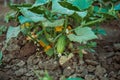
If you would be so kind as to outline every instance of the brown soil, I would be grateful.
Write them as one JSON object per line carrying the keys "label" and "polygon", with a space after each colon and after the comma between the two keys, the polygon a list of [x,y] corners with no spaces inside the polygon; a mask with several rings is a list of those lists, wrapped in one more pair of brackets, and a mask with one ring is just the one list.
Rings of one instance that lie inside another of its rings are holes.
{"label": "brown soil", "polygon": [[[38,48],[31,42],[26,41],[24,36],[19,36],[18,38],[14,38],[10,40],[9,44],[5,50],[3,52],[3,56],[2,65],[0,65],[0,80],[38,80],[37,76],[35,75],[34,71],[39,71],[39,75],[42,76],[44,75],[44,70],[47,70],[50,75],[55,79],[53,80],[61,80],[59,79],[63,76],[68,77],[81,77],[85,79],[86,80],[120,80],[120,25],[120,21],[118,21],[114,20],[116,21],[112,21],[109,23],[107,22],[103,23],[101,27],[105,29],[107,32],[107,36],[102,36],[104,37],[100,40],[97,40],[97,47],[95,48],[96,52],[97,53],[93,53],[85,54],[83,59],[84,63],[82,65],[80,58],[76,55],[62,65],[60,65],[59,60],[53,57],[52,58],[48,57],[45,56],[40,50],[39,53],[36,49]],[[4,33],[1,37],[0,35],[0,49],[2,49],[4,44],[5,36],[5,34]],[[1,15],[6,12],[8,12],[9,8],[7,11],[6,7],[0,6],[0,14]],[[0,26],[1,25],[5,24],[6,25],[13,25],[13,23],[6,24],[3,20],[3,16],[0,16]],[[5,10],[5,12],[3,11],[1,11],[1,10]]]}

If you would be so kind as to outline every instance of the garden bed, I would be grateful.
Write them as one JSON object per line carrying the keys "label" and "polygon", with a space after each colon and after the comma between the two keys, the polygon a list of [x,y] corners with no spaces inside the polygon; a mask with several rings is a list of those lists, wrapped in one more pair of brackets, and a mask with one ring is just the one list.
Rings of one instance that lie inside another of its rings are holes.
{"label": "garden bed", "polygon": [[[49,57],[37,46],[35,46],[33,42],[27,41],[26,42],[26,38],[20,34],[18,38],[12,38],[9,43],[9,44],[6,49],[4,49],[3,48],[4,43],[6,38],[5,33],[0,36],[0,49],[3,49],[3,58],[2,63],[2,65],[0,65],[0,80],[38,80],[38,78],[35,73],[35,71],[39,73],[40,76],[44,76],[44,71],[47,70],[50,76],[53,77],[54,80],[62,80],[62,77],[80,77],[86,80],[119,80],[120,78],[120,24],[119,26],[120,21],[115,21],[106,22],[101,25],[101,27],[107,31],[107,36],[102,36],[102,38],[101,40],[97,40],[97,47],[95,48],[96,52],[94,53],[90,53],[84,54],[83,60],[80,59],[78,54],[76,54],[73,56],[63,64],[61,64],[60,59],[62,59],[63,56],[62,55],[59,59],[54,56],[55,57]],[[7,24],[1,19],[0,25]],[[17,24],[10,23],[7,25],[15,25]],[[2,7],[2,10],[4,10],[4,7]],[[6,10],[4,13],[7,12]],[[1,9],[1,5],[0,7]]]}

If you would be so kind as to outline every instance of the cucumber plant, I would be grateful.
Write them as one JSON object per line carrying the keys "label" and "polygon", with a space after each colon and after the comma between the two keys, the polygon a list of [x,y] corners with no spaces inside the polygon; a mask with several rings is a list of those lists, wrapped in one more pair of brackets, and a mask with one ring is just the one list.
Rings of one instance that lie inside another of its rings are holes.
{"label": "cucumber plant", "polygon": [[[80,45],[76,45],[76,49],[80,51],[77,53],[81,54],[81,51],[85,49],[90,49],[91,45],[90,47],[91,40],[96,39],[98,39],[97,34],[96,35],[92,29],[92,26],[95,26],[102,22],[110,19],[117,18],[118,10],[120,9],[119,6],[120,5],[115,5],[113,4],[109,6],[106,6],[100,2],[101,0],[98,1],[94,0],[35,0],[34,4],[10,4],[11,9],[12,7],[13,12],[15,15],[13,16],[12,14],[12,18],[13,20],[18,22],[18,26],[16,27],[10,27],[14,30],[8,29],[8,32],[11,32],[11,34],[16,34],[14,35],[7,34],[7,40],[8,42],[10,38],[15,37],[16,37],[19,32],[22,32],[27,38],[25,39],[33,41],[43,47],[44,53],[45,51],[47,55],[51,56],[54,54],[61,55],[68,50],[68,52],[70,52],[68,49],[69,46],[67,45],[71,44],[70,48],[71,48],[72,51],[74,47],[73,44],[76,43]],[[5,20],[9,21],[10,16]],[[89,45],[89,47],[86,47],[86,45]],[[15,29],[12,28],[17,28]],[[80,47],[83,46],[82,48]]]}

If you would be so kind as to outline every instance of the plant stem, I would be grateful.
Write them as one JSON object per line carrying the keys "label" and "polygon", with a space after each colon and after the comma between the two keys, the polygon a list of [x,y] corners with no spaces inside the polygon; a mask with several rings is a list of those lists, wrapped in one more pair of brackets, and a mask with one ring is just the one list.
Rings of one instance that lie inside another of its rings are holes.
{"label": "plant stem", "polygon": [[80,26],[86,26],[97,23],[97,22],[101,22],[105,20],[105,18],[102,18],[92,21],[86,23]]}
{"label": "plant stem", "polygon": [[66,14],[65,19],[65,27],[63,32],[65,32],[66,29],[68,25],[68,16]]}

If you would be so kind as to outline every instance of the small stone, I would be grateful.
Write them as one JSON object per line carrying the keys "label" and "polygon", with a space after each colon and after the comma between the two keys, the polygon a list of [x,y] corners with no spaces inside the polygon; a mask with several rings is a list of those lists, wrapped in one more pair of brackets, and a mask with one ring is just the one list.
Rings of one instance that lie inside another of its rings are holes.
{"label": "small stone", "polygon": [[120,43],[116,43],[115,42],[114,47],[116,50],[120,50]]}
{"label": "small stone", "polygon": [[43,62],[44,63],[40,62],[39,61],[38,66],[42,69],[47,69],[52,70],[56,69],[59,65],[60,64],[56,61],[52,59],[51,60]]}
{"label": "small stone", "polygon": [[24,76],[23,77],[22,75],[21,80],[28,80],[28,77]]}
{"label": "small stone", "polygon": [[27,65],[33,65],[33,61],[35,57],[36,56],[32,55],[27,59]]}
{"label": "small stone", "polygon": [[114,78],[118,75],[113,71],[111,71],[109,74],[109,76]]}
{"label": "small stone", "polygon": [[9,65],[7,65],[3,68],[8,69],[12,67],[13,66]]}
{"label": "small stone", "polygon": [[95,74],[95,75],[99,76],[99,77],[104,75],[106,73],[106,69],[102,67],[99,65],[96,67]]}
{"label": "small stone", "polygon": [[14,71],[19,69],[19,67],[18,66],[14,66],[13,64],[12,70],[14,70]]}
{"label": "small stone", "polygon": [[73,72],[74,74],[74,69],[70,68],[72,67],[68,67],[64,69],[63,74],[63,75],[68,76],[70,76]]}
{"label": "small stone", "polygon": [[33,65],[33,69],[37,70],[38,68],[39,70],[39,66],[37,65]]}
{"label": "small stone", "polygon": [[95,76],[96,75],[86,75],[85,78],[85,80],[94,80]]}
{"label": "small stone", "polygon": [[93,79],[96,80],[100,80],[97,78]]}
{"label": "small stone", "polygon": [[27,71],[27,69],[26,68],[22,68],[16,71],[15,72],[16,77],[17,76],[21,76],[25,74]]}
{"label": "small stone", "polygon": [[55,69],[57,70],[51,71],[53,70],[49,71],[49,75],[51,75],[51,78],[52,76],[54,80],[59,80],[56,78],[60,77],[60,76],[62,73],[60,69]]}
{"label": "small stone", "polygon": [[94,54],[87,53],[89,54],[84,54],[83,59],[84,57],[84,60],[88,59],[91,60],[95,60],[96,58]]}
{"label": "small stone", "polygon": [[114,69],[119,70],[120,70],[120,64],[116,63],[113,63],[114,67]]}
{"label": "small stone", "polygon": [[33,63],[34,65],[39,64],[37,63],[41,60],[40,59],[36,57],[37,58],[33,59]]}
{"label": "small stone", "polygon": [[88,72],[94,72],[95,68],[95,66],[89,65],[87,66]]}
{"label": "small stone", "polygon": [[82,66],[77,66],[76,71],[77,72],[75,72],[77,76],[82,77],[86,77],[84,76],[88,74],[88,70],[86,69],[87,67],[87,65],[80,65]]}
{"label": "small stone", "polygon": [[7,47],[6,50],[10,51],[11,52],[15,50],[20,50],[20,46],[14,43],[10,43]]}
{"label": "small stone", "polygon": [[114,52],[110,52],[106,54],[106,58],[109,58],[114,56],[116,54]]}
{"label": "small stone", "polygon": [[0,80],[9,80],[9,75],[8,75],[4,72],[0,71]]}
{"label": "small stone", "polygon": [[100,80],[110,80],[106,77],[101,77]]}
{"label": "small stone", "polygon": [[29,79],[27,80],[34,80],[34,77],[29,77]]}
{"label": "small stone", "polygon": [[120,69],[118,72],[118,75],[120,75]]}
{"label": "small stone", "polygon": [[82,73],[79,74],[79,76],[84,77],[88,74],[88,72],[86,68]]}
{"label": "small stone", "polygon": [[[63,67],[65,67],[63,68],[70,66],[70,60],[75,56],[71,53],[67,56],[61,56],[59,60],[59,64]],[[68,65],[69,66],[67,66],[67,65]]]}
{"label": "small stone", "polygon": [[82,73],[86,68],[87,67],[80,65],[82,66],[77,66],[76,71],[78,73]]}
{"label": "small stone", "polygon": [[120,52],[116,52],[115,55],[120,56]]}
{"label": "small stone", "polygon": [[14,58],[13,54],[5,54],[7,55],[3,55],[3,60],[1,61],[8,63]]}
{"label": "small stone", "polygon": [[120,75],[119,76],[118,74],[117,79],[120,79]]}
{"label": "small stone", "polygon": [[30,71],[25,74],[25,75],[29,77],[32,76],[34,76],[34,72],[32,71]]}
{"label": "small stone", "polygon": [[98,62],[97,61],[89,60],[85,60],[85,62],[89,65],[93,65],[94,66],[98,65]]}
{"label": "small stone", "polygon": [[25,63],[22,59],[20,62],[16,64],[18,67],[22,67],[26,64]]}

